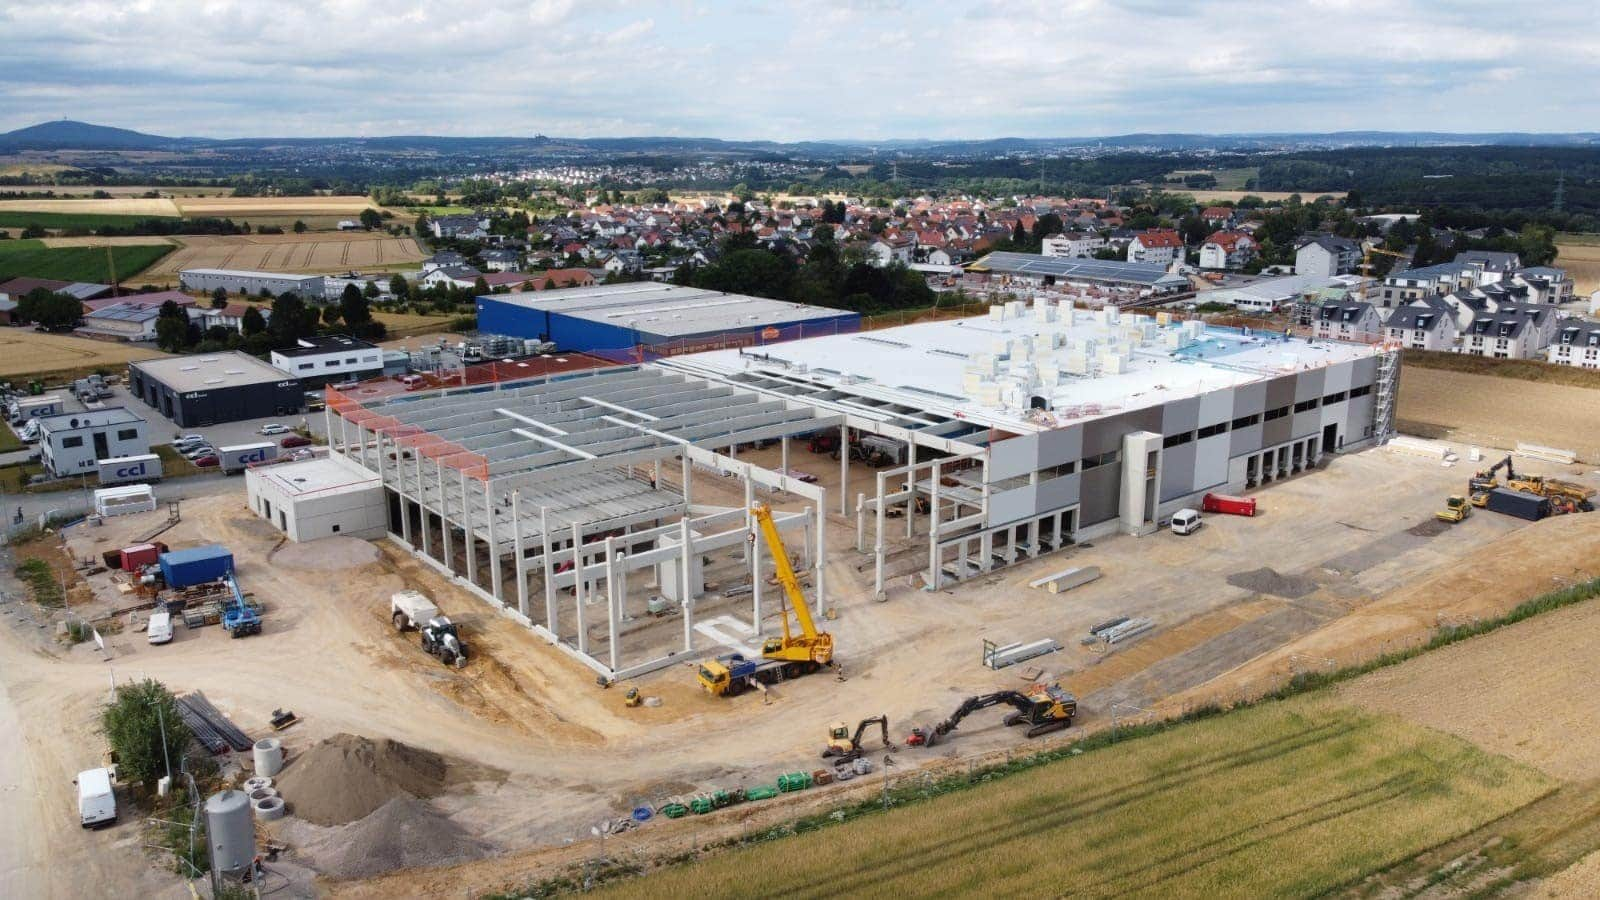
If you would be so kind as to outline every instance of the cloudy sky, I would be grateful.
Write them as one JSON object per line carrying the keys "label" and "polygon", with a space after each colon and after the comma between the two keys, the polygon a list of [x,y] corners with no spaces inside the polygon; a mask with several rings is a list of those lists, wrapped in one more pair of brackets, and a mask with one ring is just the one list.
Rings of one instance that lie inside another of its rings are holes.
{"label": "cloudy sky", "polygon": [[0,0],[0,130],[66,117],[162,134],[222,137],[410,134],[611,136],[672,135],[789,140],[1104,135],[1141,131],[1513,130],[1600,131],[1600,5],[1594,0],[1556,0],[1510,5],[1490,0],[910,0],[640,0],[433,0],[305,0]]}

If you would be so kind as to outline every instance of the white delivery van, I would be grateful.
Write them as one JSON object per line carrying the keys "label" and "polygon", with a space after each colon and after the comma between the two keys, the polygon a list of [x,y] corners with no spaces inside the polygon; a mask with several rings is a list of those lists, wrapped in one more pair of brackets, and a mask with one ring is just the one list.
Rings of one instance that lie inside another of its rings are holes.
{"label": "white delivery van", "polygon": [[115,823],[117,818],[116,801],[112,787],[110,769],[97,768],[80,772],[75,780],[78,788],[78,804],[81,827],[86,828]]}
{"label": "white delivery van", "polygon": [[1191,534],[1201,528],[1203,524],[1200,512],[1191,508],[1183,508],[1174,513],[1170,525],[1171,531],[1176,534],[1183,535]]}
{"label": "white delivery van", "polygon": [[149,644],[163,644],[171,641],[173,637],[171,614],[163,609],[151,613],[148,623],[147,631]]}

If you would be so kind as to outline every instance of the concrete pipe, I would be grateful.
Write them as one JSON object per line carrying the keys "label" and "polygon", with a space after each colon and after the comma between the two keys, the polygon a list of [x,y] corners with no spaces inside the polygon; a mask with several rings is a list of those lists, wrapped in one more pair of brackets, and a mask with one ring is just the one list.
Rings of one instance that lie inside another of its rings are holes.
{"label": "concrete pipe", "polygon": [[284,756],[281,741],[276,738],[264,738],[255,743],[253,749],[254,768],[257,776],[274,776],[282,770]]}
{"label": "concrete pipe", "polygon": [[286,813],[285,804],[282,798],[274,796],[254,801],[253,808],[257,819],[264,821],[270,821],[282,818]]}
{"label": "concrete pipe", "polygon": [[273,778],[262,776],[256,776],[246,780],[244,784],[244,790],[249,793],[265,788],[273,788]]}
{"label": "concrete pipe", "polygon": [[249,797],[252,802],[257,802],[263,800],[277,798],[279,795],[275,788],[260,788],[249,793]]}

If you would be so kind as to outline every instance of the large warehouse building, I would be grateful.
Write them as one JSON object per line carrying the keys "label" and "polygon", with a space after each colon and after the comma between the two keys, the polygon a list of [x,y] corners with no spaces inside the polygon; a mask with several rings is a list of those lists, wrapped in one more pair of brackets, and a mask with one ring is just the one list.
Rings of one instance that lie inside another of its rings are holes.
{"label": "large warehouse building", "polygon": [[[1399,355],[1385,346],[1305,340],[1043,302],[995,307],[988,316],[679,356],[654,362],[436,392],[399,393],[362,400],[329,391],[331,449],[377,474],[383,486],[391,536],[612,680],[720,649],[742,649],[738,634],[773,632],[774,602],[763,599],[763,550],[748,541],[748,503],[757,498],[780,502],[791,551],[813,575],[817,607],[826,606],[826,530],[853,527],[862,567],[871,567],[879,592],[890,578],[911,575],[930,590],[1105,534],[1147,532],[1207,491],[1243,491],[1316,466],[1329,454],[1379,441],[1391,431]],[[870,453],[872,469],[840,453],[838,480],[790,467],[792,438],[830,435]],[[675,612],[682,627],[644,623]]]}
{"label": "large warehouse building", "polygon": [[1003,277],[1009,283],[1038,287],[1061,285],[1097,286],[1158,294],[1186,290],[1189,286],[1188,278],[1170,273],[1165,265],[1097,259],[1054,257],[1037,254],[997,251],[985,256],[966,267],[966,271],[975,274]]}
{"label": "large warehouse building", "polygon": [[305,400],[299,381],[289,374],[247,354],[234,351],[210,355],[171,357],[130,363],[128,371],[130,393],[182,427],[196,427],[255,418],[286,415],[302,411]]}
{"label": "large warehouse building", "polygon": [[324,276],[245,270],[195,268],[179,270],[179,283],[185,290],[211,292],[219,287],[230,293],[259,295],[264,291],[274,296],[292,292],[311,302],[320,302],[324,297]]}
{"label": "large warehouse building", "polygon": [[858,331],[861,319],[857,313],[743,295],[653,283],[625,284],[480,296],[477,301],[479,330],[484,333],[553,341],[560,350],[593,353],[620,361],[697,349],[766,344],[808,336]]}

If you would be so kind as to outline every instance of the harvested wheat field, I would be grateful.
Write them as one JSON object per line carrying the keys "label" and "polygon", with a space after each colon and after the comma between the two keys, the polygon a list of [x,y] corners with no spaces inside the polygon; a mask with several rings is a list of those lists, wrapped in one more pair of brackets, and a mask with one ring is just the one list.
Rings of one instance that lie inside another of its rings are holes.
{"label": "harvested wheat field", "polygon": [[1510,448],[1521,442],[1574,449],[1585,462],[1600,462],[1600,390],[1409,366],[1404,368],[1400,381],[1398,427],[1402,433],[1450,441]]}
{"label": "harvested wheat field", "polygon": [[66,213],[108,215],[178,217],[182,214],[175,202],[169,199],[114,198],[110,199],[80,199],[74,200],[52,199],[8,200],[0,201],[0,211]]}
{"label": "harvested wheat field", "polygon": [[181,247],[141,275],[148,280],[169,278],[175,281],[180,270],[191,268],[224,268],[296,273],[324,273],[414,266],[425,257],[414,238],[396,238],[380,232],[349,232],[339,234],[203,236],[186,236],[175,239]]}
{"label": "harvested wheat field", "polygon": [[180,243],[178,239],[162,236],[148,236],[134,235],[107,237],[91,236],[69,237],[49,237],[38,239],[48,248],[126,246],[151,246],[176,245]]}
{"label": "harvested wheat field", "polygon": [[1581,298],[1600,289],[1600,242],[1595,241],[1596,235],[1584,235],[1589,241],[1576,241],[1557,239],[1558,256],[1555,265],[1565,269],[1573,280],[1575,295]]}
{"label": "harvested wheat field", "polygon": [[238,197],[222,197],[180,198],[175,204],[183,215],[192,217],[203,216],[227,217],[235,218],[265,215],[307,214],[334,215],[343,214],[358,215],[362,210],[375,207],[373,201],[365,196]]}
{"label": "harvested wheat field", "polygon": [[1367,709],[1397,714],[1412,722],[1457,735],[1485,749],[1518,760],[1564,780],[1600,778],[1600,758],[1591,739],[1600,732],[1600,693],[1592,689],[1600,680],[1600,654],[1594,653],[1595,635],[1600,633],[1600,603],[1591,601],[1533,618],[1366,675],[1337,689],[1338,695]]}
{"label": "harvested wheat field", "polygon": [[0,329],[0,376],[10,377],[69,371],[84,371],[97,367],[116,369],[131,361],[161,357],[167,355],[160,352],[132,346],[123,342],[98,341],[62,335],[49,334],[23,329]]}
{"label": "harvested wheat field", "polygon": [[1080,897],[1155,895],[1170,897],[1320,895],[1480,826],[1549,792],[1553,781],[1527,766],[1483,752],[1467,742],[1384,715],[1364,713],[1320,695],[1264,705],[1026,771],[977,789],[959,790],[906,809],[711,857],[600,891],[607,896],[1000,896],[1066,893]]}

